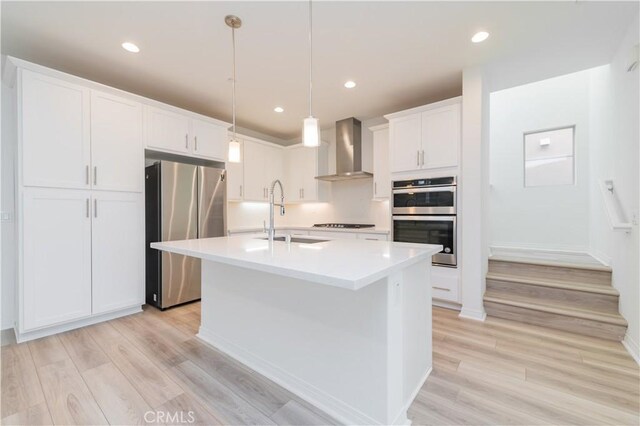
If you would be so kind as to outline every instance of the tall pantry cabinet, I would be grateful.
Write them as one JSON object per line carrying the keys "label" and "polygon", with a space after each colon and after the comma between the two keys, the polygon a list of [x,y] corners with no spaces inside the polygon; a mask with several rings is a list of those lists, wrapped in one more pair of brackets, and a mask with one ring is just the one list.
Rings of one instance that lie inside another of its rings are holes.
{"label": "tall pantry cabinet", "polygon": [[132,100],[86,86],[63,74],[54,76],[16,67],[13,83],[16,109],[16,170],[18,281],[16,332],[19,340],[27,340],[71,327],[71,321],[89,323],[139,310],[144,301],[144,221],[143,172],[144,162],[142,105]]}

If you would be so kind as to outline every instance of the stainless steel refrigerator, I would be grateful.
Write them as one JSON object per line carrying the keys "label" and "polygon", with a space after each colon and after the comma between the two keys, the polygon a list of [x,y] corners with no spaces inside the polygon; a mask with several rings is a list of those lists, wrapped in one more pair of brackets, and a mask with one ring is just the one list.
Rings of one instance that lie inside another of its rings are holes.
{"label": "stainless steel refrigerator", "polygon": [[225,170],[221,168],[214,168],[168,161],[159,161],[146,168],[146,211],[146,302],[161,309],[201,299],[201,266],[200,259],[156,250],[149,247],[150,242],[216,237],[226,236],[226,191]]}

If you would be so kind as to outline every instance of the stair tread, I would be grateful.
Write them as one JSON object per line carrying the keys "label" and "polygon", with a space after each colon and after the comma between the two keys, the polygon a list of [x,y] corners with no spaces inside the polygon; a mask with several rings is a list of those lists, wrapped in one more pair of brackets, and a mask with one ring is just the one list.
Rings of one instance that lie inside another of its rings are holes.
{"label": "stair tread", "polygon": [[603,312],[598,310],[588,309],[583,309],[547,302],[541,304],[539,299],[522,296],[517,296],[509,294],[505,294],[487,289],[484,296],[484,301],[497,303],[556,314],[574,317],[623,326],[627,326],[626,320],[618,313]]}
{"label": "stair tread", "polygon": [[493,255],[489,257],[489,261],[493,261],[528,264],[534,265],[558,267],[574,269],[579,269],[606,272],[611,272],[612,270],[610,267],[603,264],[587,263],[574,263],[562,261],[553,261],[549,260],[528,258],[515,256],[499,255]]}
{"label": "stair tread", "polygon": [[486,278],[491,280],[513,282],[547,287],[571,290],[607,295],[618,296],[619,294],[617,290],[611,286],[599,284],[581,283],[556,279],[526,277],[508,274],[504,274],[492,272],[488,272]]}

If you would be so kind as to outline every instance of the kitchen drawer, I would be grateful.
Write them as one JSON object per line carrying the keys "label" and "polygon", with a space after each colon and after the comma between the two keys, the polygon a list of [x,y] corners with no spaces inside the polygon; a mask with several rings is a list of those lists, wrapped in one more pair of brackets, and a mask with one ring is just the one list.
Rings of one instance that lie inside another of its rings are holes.
{"label": "kitchen drawer", "polygon": [[358,239],[365,240],[388,241],[386,240],[388,239],[386,234],[363,233],[362,233],[358,233],[357,236]]}
{"label": "kitchen drawer", "polygon": [[290,230],[286,231],[286,234],[293,236],[307,236],[309,235],[309,231],[301,230]]}
{"label": "kitchen drawer", "polygon": [[459,270],[455,268],[450,268],[434,266],[433,265],[431,274],[432,292],[432,298],[458,303],[460,302],[459,293]]}
{"label": "kitchen drawer", "polygon": [[314,230],[309,232],[309,236],[314,236],[332,239],[356,239],[358,234],[354,233],[344,232],[328,231],[318,231]]}

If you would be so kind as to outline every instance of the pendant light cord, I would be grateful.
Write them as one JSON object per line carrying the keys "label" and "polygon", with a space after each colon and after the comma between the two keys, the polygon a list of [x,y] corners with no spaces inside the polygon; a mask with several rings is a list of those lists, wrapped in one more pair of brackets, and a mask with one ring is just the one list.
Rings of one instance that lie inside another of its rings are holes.
{"label": "pendant light cord", "polygon": [[232,117],[233,135],[233,139],[236,140],[236,63],[235,40],[235,28],[232,27],[232,47],[233,45],[232,51],[233,51],[232,55],[233,69],[232,74],[233,72],[232,81]]}
{"label": "pendant light cord", "polygon": [[312,75],[313,77],[312,70],[312,54],[313,50],[312,35],[312,0],[309,0],[309,116],[312,117]]}

